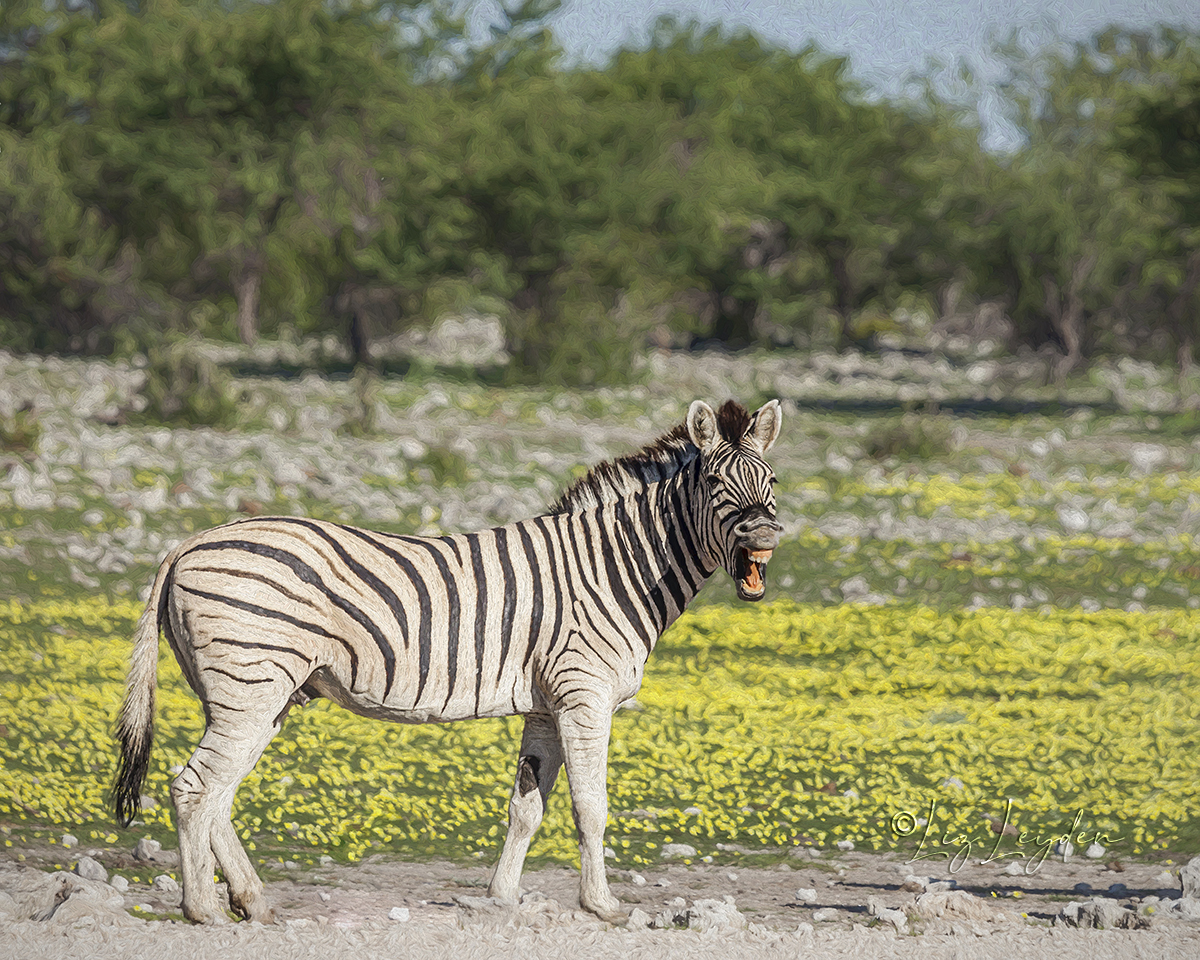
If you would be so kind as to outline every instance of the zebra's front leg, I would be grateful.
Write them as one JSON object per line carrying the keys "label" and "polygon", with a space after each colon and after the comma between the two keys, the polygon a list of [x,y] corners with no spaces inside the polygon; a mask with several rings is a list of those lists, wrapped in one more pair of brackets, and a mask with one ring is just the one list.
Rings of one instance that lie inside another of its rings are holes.
{"label": "zebra's front leg", "polygon": [[627,914],[610,890],[606,879],[603,846],[607,817],[607,759],[611,725],[611,712],[601,707],[579,703],[564,709],[558,718],[558,722],[578,836],[581,866],[580,903],[583,908],[612,923],[624,922]]}
{"label": "zebra's front leg", "polygon": [[540,714],[528,714],[525,720],[515,783],[509,806],[509,827],[501,854],[489,886],[488,895],[505,900],[517,900],[520,894],[519,883],[531,839],[541,823],[549,795],[553,788],[563,761],[562,751],[557,727],[552,717]]}

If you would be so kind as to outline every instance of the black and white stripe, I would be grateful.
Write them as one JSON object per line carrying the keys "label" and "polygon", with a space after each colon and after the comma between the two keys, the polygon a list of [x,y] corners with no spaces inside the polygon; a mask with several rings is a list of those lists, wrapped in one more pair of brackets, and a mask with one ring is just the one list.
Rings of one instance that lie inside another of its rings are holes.
{"label": "black and white stripe", "polygon": [[151,745],[158,634],[163,631],[206,712],[207,733],[171,789],[178,813],[186,916],[204,922],[220,918],[211,877],[217,859],[227,875],[233,907],[248,918],[269,919],[260,884],[228,822],[233,793],[292,708],[320,695],[360,714],[406,723],[518,714],[527,716],[506,841],[491,885],[492,895],[515,899],[524,856],[560,767],[566,764],[580,838],[583,906],[610,919],[620,913],[603,876],[602,839],[607,803],[604,788],[609,725],[614,706],[636,692],[653,645],[719,566],[731,573],[744,600],[762,597],[765,562],[778,540],[771,468],[763,458],[778,435],[782,411],[775,400],[751,415],[731,400],[716,413],[697,400],[684,423],[638,453],[594,468],[542,516],[486,531],[432,538],[393,535],[294,517],[244,519],[198,535],[177,547],[162,564],[136,638],[129,688],[119,725],[122,759],[115,793],[118,815],[127,822],[134,815]]}

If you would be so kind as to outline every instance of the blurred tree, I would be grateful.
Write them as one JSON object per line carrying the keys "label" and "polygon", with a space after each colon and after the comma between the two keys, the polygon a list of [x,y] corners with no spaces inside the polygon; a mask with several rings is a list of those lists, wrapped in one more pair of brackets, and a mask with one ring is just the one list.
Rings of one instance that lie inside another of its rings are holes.
{"label": "blurred tree", "polygon": [[649,50],[619,53],[610,68],[612,95],[629,103],[662,103],[671,113],[659,127],[673,165],[658,165],[648,185],[654,216],[648,225],[662,251],[658,264],[676,288],[697,288],[707,296],[709,320],[696,332],[735,347],[766,340],[767,320],[776,328],[809,330],[825,309],[835,312],[843,341],[855,339],[855,317],[865,304],[893,296],[892,260],[899,255],[910,194],[899,188],[905,167],[888,108],[866,104],[858,87],[845,76],[846,61],[826,58],[811,47],[796,54],[766,46],[748,32],[730,36],[665,19],[658,24]]}
{"label": "blurred tree", "polygon": [[1200,333],[1200,108],[1200,35],[1165,29],[1153,37],[1108,34],[1100,39],[1100,50],[1130,59],[1129,47],[1135,51],[1141,70],[1127,70],[1127,91],[1116,105],[1113,141],[1129,162],[1128,171],[1159,199],[1163,213],[1141,278],[1143,290],[1156,292],[1162,299],[1165,325],[1175,343],[1180,373],[1189,374],[1194,363],[1197,338]]}
{"label": "blurred tree", "polygon": [[[138,7],[101,0],[85,12],[57,18],[26,17],[46,27],[3,25],[29,41],[0,78],[0,127],[27,151],[55,149],[49,169],[62,171],[56,203],[113,240],[105,250],[112,263],[86,269],[138,277],[183,303],[230,297],[237,335],[247,343],[258,337],[263,313],[321,327],[328,297],[349,316],[364,316],[371,303],[403,301],[422,269],[438,269],[425,248],[446,245],[447,210],[435,217],[422,201],[445,187],[429,155],[413,164],[410,157],[437,146],[433,91],[418,91],[409,77],[422,57],[438,57],[441,44],[401,44],[395,21],[418,5],[281,0],[266,4],[242,0],[154,0]],[[93,296],[83,278],[67,298],[84,310]],[[22,206],[35,230],[46,231],[23,189]],[[158,321],[153,315],[130,318],[150,335]],[[424,131],[415,148],[408,134],[413,128]],[[144,313],[127,297],[129,314]],[[16,246],[4,251],[15,265]]]}
{"label": "blurred tree", "polygon": [[[1025,141],[1021,149],[1006,162],[1003,174],[990,176],[985,189],[988,226],[983,230],[991,239],[991,274],[1007,290],[1018,339],[1033,346],[1052,341],[1064,353],[1055,371],[1061,380],[1110,335],[1120,304],[1135,297],[1151,272],[1165,224],[1162,199],[1133,176],[1127,159],[1114,140],[1113,131],[1134,89],[1157,74],[1157,55],[1147,38],[1113,29],[1086,41],[1025,49],[1014,36],[998,48],[1009,74],[1006,83],[1008,117]],[[977,275],[984,278],[989,270],[986,256],[972,264]],[[1136,322],[1147,327],[1156,324],[1153,312],[1139,316]]]}
{"label": "blurred tree", "polygon": [[645,339],[635,328],[637,311],[630,308],[631,265],[638,247],[633,215],[639,191],[629,189],[643,163],[642,155],[654,133],[636,110],[628,116],[606,101],[577,76],[556,70],[561,50],[541,22],[557,5],[534,2],[515,9],[493,43],[467,64],[452,94],[460,107],[443,140],[455,150],[450,164],[462,171],[456,188],[469,209],[474,252],[464,266],[485,293],[504,298],[510,304],[504,320],[509,349],[521,369],[542,379],[591,383],[627,378]]}
{"label": "blurred tree", "polygon": [[135,245],[122,236],[104,210],[98,209],[79,193],[77,167],[80,162],[78,131],[88,118],[80,99],[89,82],[89,58],[76,54],[87,47],[96,21],[91,11],[50,3],[18,2],[0,8],[0,307],[9,343],[35,349],[100,349],[112,346],[113,331],[129,310],[158,315],[164,312],[161,294],[146,278]]}

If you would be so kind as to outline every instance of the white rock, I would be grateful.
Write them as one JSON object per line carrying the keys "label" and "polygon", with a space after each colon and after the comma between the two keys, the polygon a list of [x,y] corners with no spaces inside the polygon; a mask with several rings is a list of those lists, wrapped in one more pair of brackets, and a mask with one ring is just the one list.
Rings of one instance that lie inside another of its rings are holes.
{"label": "white rock", "polygon": [[1155,445],[1134,443],[1130,448],[1130,462],[1139,473],[1151,473],[1166,460],[1169,451],[1164,447]]}
{"label": "white rock", "polygon": [[148,861],[154,859],[155,855],[161,852],[162,848],[159,841],[148,838],[142,838],[136,845],[133,852],[135,859],[144,861]]}
{"label": "white rock", "polygon": [[651,916],[636,906],[630,912],[627,919],[626,930],[640,930],[649,928],[653,920]]}
{"label": "white rock", "polygon": [[847,456],[831,451],[826,455],[825,464],[828,469],[834,472],[844,474],[852,472],[854,468],[853,462]]}
{"label": "white rock", "polygon": [[1106,848],[1101,845],[1097,842],[1093,842],[1085,849],[1085,857],[1092,859],[1100,859],[1106,854]]}
{"label": "white rock", "polygon": [[661,852],[662,858],[688,858],[695,857],[697,853],[696,848],[687,843],[668,843],[663,845]]}
{"label": "white rock", "polygon": [[812,924],[808,922],[800,922],[795,932],[798,936],[811,936],[814,932],[814,928]]}
{"label": "white rock", "polygon": [[932,891],[921,895],[916,902],[917,914],[926,919],[941,918],[962,920],[1005,921],[1010,919],[1007,912],[963,891]]}
{"label": "white rock", "polygon": [[630,881],[636,886],[641,886],[646,885],[647,882],[644,876],[634,872],[631,872],[630,877]]}
{"label": "white rock", "polygon": [[67,833],[69,834],[63,834],[60,840],[62,846],[69,849],[78,845],[78,839],[74,835]]}
{"label": "white rock", "polygon": [[97,861],[93,858],[88,856],[84,856],[75,864],[74,872],[83,878],[103,883],[108,880],[108,875],[106,869]]}
{"label": "white rock", "polygon": [[840,589],[845,600],[850,601],[866,596],[869,592],[869,585],[865,578],[860,575],[848,579],[840,585]]}
{"label": "white rock", "polygon": [[174,893],[179,892],[179,886],[175,879],[166,874],[162,874],[154,878],[151,888],[160,893]]}
{"label": "white rock", "polygon": [[138,924],[125,911],[121,894],[109,885],[87,879],[76,874],[61,871],[50,875],[41,874],[11,877],[12,885],[8,887],[15,899],[24,901],[24,917],[64,924],[83,923],[124,926]]}
{"label": "white rock", "polygon": [[856,849],[853,841],[847,839],[847,840],[838,841],[836,845],[839,850],[847,852]]}
{"label": "white rock", "polygon": [[868,910],[871,915],[877,917],[882,921],[891,924],[900,934],[907,933],[907,916],[900,910],[886,907],[877,897],[868,897]]}
{"label": "white rock", "polygon": [[331,894],[325,891],[319,891],[318,894],[319,899],[323,902],[329,902],[331,898]]}
{"label": "white rock", "polygon": [[1087,513],[1077,507],[1067,506],[1059,506],[1056,511],[1061,524],[1068,533],[1080,533],[1088,529],[1090,521]]}
{"label": "white rock", "polygon": [[388,919],[400,922],[408,922],[411,918],[410,909],[406,907],[398,907],[392,907],[388,914]]}
{"label": "white rock", "polygon": [[1200,899],[1200,856],[1192,859],[1180,869],[1179,874],[1182,887],[1182,894],[1183,898]]}
{"label": "white rock", "polygon": [[1114,929],[1126,925],[1125,914],[1130,913],[1115,900],[1108,898],[1096,897],[1083,903],[1072,901],[1065,905],[1060,912],[1059,920],[1071,926],[1105,929]]}
{"label": "white rock", "polygon": [[817,901],[817,891],[813,888],[799,888],[796,893],[796,898],[798,902],[805,903],[812,903]]}
{"label": "white rock", "polygon": [[830,907],[826,907],[814,911],[812,915],[813,921],[820,923],[833,921],[838,919],[840,913],[837,909]]}
{"label": "white rock", "polygon": [[1075,846],[1068,840],[1066,841],[1059,841],[1054,848],[1054,854],[1066,858],[1068,858],[1074,854]]}
{"label": "white rock", "polygon": [[746,919],[736,908],[734,898],[727,896],[722,900],[702,899],[694,901],[688,912],[688,927],[703,933],[715,933],[743,929],[748,925]]}

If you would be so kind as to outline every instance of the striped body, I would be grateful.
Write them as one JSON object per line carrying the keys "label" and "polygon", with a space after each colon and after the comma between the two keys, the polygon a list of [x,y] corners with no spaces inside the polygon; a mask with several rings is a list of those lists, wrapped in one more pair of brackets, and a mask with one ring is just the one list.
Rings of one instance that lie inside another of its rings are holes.
{"label": "striped body", "polygon": [[338,524],[287,517],[242,520],[196,535],[174,549],[161,565],[146,612],[139,623],[126,700],[118,727],[123,755],[115,792],[119,817],[128,821],[136,811],[151,744],[158,634],[164,633],[206,713],[206,735],[172,787],[180,836],[185,916],[202,922],[221,919],[211,881],[215,859],[226,872],[233,910],[255,919],[270,919],[259,882],[229,823],[233,794],[293,707],[320,696],[362,715],[412,724],[520,714],[526,718],[505,844],[491,886],[492,895],[514,900],[526,851],[561,766],[567,767],[581,848],[581,905],[611,920],[620,913],[605,880],[602,854],[607,748],[612,711],[640,688],[646,661],[659,638],[719,565],[730,571],[744,600],[762,597],[765,562],[778,540],[770,468],[762,458],[780,429],[778,403],[769,404],[753,416],[728,403],[719,416],[697,401],[687,423],[632,457],[597,467],[566,494],[549,514],[483,532],[428,538],[372,532]]}
{"label": "striped body", "polygon": [[172,564],[168,607],[172,637],[187,638],[175,650],[193,687],[211,706],[237,705],[248,687],[281,675],[296,689],[324,696],[357,713],[400,722],[448,721],[546,711],[571,689],[560,681],[568,665],[581,663],[610,686],[614,705],[637,692],[647,657],[661,633],[676,619],[714,567],[706,557],[688,563],[662,549],[665,524],[629,500],[579,513],[539,517],[484,532],[434,538],[398,536],[298,518],[245,519],[204,533],[181,545]]}

